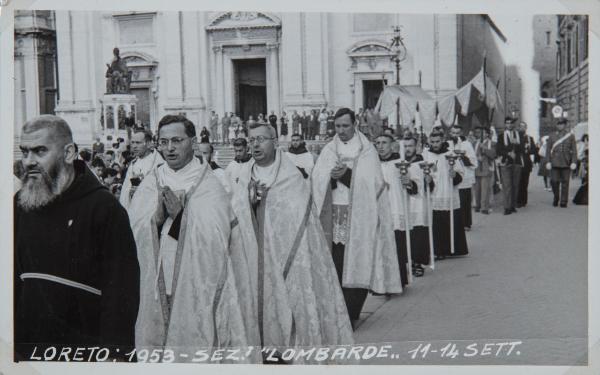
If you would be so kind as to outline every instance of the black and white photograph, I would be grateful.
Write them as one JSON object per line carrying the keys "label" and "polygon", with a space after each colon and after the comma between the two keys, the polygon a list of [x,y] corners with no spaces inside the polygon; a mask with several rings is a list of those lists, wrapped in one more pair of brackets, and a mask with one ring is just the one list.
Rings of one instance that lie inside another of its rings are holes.
{"label": "black and white photograph", "polygon": [[593,210],[589,210],[590,138],[598,137],[599,112],[592,99],[598,39],[598,4],[591,1],[525,2],[522,9],[512,0],[494,10],[491,0],[467,9],[448,1],[424,1],[417,10],[386,1],[333,2],[280,5],[236,1],[219,3],[95,2],[5,1],[0,14],[3,140],[5,240],[2,253],[0,374],[93,372],[132,373],[144,369],[186,373],[205,371],[264,371],[309,365],[307,371],[421,371],[443,374],[458,370],[501,373],[600,373],[597,327],[597,285]]}

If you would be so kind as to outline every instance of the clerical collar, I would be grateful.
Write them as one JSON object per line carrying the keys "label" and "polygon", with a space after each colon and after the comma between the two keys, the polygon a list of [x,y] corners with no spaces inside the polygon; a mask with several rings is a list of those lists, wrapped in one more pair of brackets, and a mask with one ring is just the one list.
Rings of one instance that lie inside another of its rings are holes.
{"label": "clerical collar", "polygon": [[385,158],[380,155],[379,156],[380,161],[384,162],[387,161],[396,160],[400,158],[400,157],[399,153],[396,153],[394,152],[392,153],[386,157]]}
{"label": "clerical collar", "polygon": [[178,170],[175,170],[171,168],[168,164],[169,163],[165,163],[165,165],[168,169],[177,174],[184,174],[191,170],[196,168],[201,164],[202,164],[199,158],[195,157],[193,157],[191,161],[183,167]]}
{"label": "clerical collar", "polygon": [[259,166],[256,162],[252,165],[251,174],[253,179],[259,181],[269,187],[273,184],[276,178],[278,167],[279,161],[279,157],[278,152],[276,152],[275,159],[273,163],[267,166]]}
{"label": "clerical collar", "polygon": [[357,132],[355,132],[351,139],[345,142],[340,139],[340,141],[343,143],[341,144],[347,145],[356,143],[358,141],[358,137],[356,133]]}

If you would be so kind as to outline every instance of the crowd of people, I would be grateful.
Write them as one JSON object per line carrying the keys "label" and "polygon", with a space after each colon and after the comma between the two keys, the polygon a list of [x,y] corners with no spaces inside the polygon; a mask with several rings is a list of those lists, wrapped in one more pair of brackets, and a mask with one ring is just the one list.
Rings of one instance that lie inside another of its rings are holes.
{"label": "crowd of people", "polygon": [[[211,111],[208,127],[204,126],[199,134],[201,141],[217,144],[231,144],[235,139],[248,137],[248,130],[257,124],[267,124],[274,127],[278,141],[289,141],[292,134],[300,134],[306,140],[329,140],[335,135],[334,118],[334,111],[325,107],[320,109],[311,109],[299,111],[295,109],[288,114],[284,110],[278,115],[273,111],[268,115],[260,113],[256,116],[250,114],[246,120],[233,112],[225,112],[221,118],[215,111]],[[379,133],[387,121],[381,118],[377,112],[370,108],[365,110],[361,107],[356,115],[358,129],[365,134],[371,136]]]}
{"label": "crowd of people", "polygon": [[[436,127],[427,135],[409,130],[395,131],[376,121],[374,127],[348,108],[309,114],[321,122],[317,135],[293,114],[289,148],[279,147],[284,126],[276,127],[277,115],[247,120],[243,138],[227,133],[237,116],[226,114],[220,138],[210,138],[219,122],[214,113],[210,123],[211,133],[196,134],[195,124],[182,115],[164,115],[153,134],[146,129],[133,129],[128,148],[105,151],[98,140],[91,150],[77,150],[68,124],[58,116],[44,115],[24,124],[19,145],[23,155],[15,169],[20,187],[15,196],[15,336],[18,358],[27,358],[32,343],[73,345],[109,345],[136,348],[211,348],[256,346],[274,348],[277,363],[299,362],[282,358],[286,347],[353,344],[353,333],[368,294],[396,296],[444,258],[470,254],[467,235],[473,224],[472,210],[490,215],[493,192],[502,186],[504,215],[510,215],[527,204],[527,185],[536,154],[550,177],[556,206],[566,207],[570,173],[577,165],[577,144],[562,119],[539,151],[524,125],[507,116],[503,134],[481,126],[464,135],[461,126]],[[231,141],[236,157],[225,169],[215,162],[213,142]],[[333,132],[318,154],[307,149],[305,141],[323,133]],[[247,362],[273,363],[259,352]]]}

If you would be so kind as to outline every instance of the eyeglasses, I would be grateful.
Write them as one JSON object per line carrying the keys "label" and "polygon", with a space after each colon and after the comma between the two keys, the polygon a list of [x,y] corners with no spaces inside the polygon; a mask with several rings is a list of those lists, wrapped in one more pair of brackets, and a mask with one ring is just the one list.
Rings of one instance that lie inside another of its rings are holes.
{"label": "eyeglasses", "polygon": [[253,144],[256,142],[259,144],[261,144],[265,142],[267,140],[271,140],[276,139],[271,137],[257,136],[259,137],[254,137],[248,138],[248,142],[252,144]]}
{"label": "eyeglasses", "polygon": [[190,137],[186,138],[175,137],[170,139],[162,138],[158,139],[158,145],[161,147],[167,147],[171,144],[176,147],[180,146],[183,142],[185,140],[190,139],[188,138]]}

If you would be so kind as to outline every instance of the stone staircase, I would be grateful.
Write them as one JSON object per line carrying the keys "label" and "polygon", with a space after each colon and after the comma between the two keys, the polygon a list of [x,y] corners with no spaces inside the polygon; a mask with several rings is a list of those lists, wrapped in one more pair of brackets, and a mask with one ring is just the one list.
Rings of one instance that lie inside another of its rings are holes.
{"label": "stone staircase", "polygon": [[216,163],[223,168],[226,168],[229,164],[234,158],[234,150],[233,146],[228,145],[214,145],[214,158]]}

